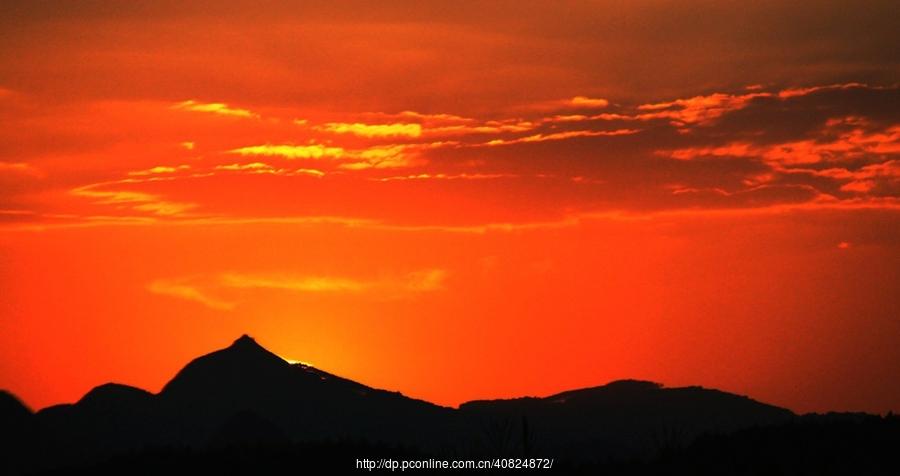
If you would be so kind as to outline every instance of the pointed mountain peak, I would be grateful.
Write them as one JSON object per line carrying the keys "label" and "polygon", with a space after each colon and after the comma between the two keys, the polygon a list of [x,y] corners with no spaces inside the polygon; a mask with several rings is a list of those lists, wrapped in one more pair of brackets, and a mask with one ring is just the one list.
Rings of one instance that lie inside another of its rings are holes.
{"label": "pointed mountain peak", "polygon": [[219,352],[243,359],[251,359],[257,361],[261,360],[266,361],[282,361],[285,360],[270,351],[258,343],[254,338],[247,334],[243,334],[228,347]]}
{"label": "pointed mountain peak", "polygon": [[245,333],[228,347],[208,354],[195,359],[180,371],[163,389],[162,394],[179,393],[194,393],[206,388],[233,388],[258,385],[267,378],[277,378],[293,368],[285,360],[266,349]]}
{"label": "pointed mountain peak", "polygon": [[234,341],[230,347],[233,348],[256,348],[263,349],[252,337],[247,334],[244,334]]}

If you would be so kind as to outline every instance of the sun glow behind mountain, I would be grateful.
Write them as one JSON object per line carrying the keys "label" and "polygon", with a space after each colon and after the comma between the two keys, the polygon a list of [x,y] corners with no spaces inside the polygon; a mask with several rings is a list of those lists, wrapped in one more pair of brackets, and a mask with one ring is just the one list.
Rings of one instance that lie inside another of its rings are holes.
{"label": "sun glow behind mountain", "polygon": [[880,411],[899,408],[900,315],[900,118],[894,2],[872,2],[852,10],[840,1],[787,6],[777,2],[652,2],[493,3],[479,6],[423,2],[379,6],[350,2],[304,6],[226,1],[216,13],[179,3],[39,5],[11,2],[0,15],[5,38],[0,48],[0,383],[36,407],[76,399],[99,381],[121,381],[156,391],[185,360],[246,331],[264,339],[277,354],[306,359],[353,380],[450,405],[477,398],[542,394],[627,378],[722,388],[802,411],[838,409]]}
{"label": "sun glow behind mountain", "polygon": [[283,359],[290,364],[295,365],[299,364],[300,365],[306,367],[314,367],[314,365],[308,362],[306,362],[299,360],[287,359]]}

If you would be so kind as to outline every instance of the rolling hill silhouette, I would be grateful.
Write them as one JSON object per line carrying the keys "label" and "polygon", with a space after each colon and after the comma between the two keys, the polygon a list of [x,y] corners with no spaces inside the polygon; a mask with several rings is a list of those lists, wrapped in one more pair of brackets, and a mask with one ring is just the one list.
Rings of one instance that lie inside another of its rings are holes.
{"label": "rolling hill silhouette", "polygon": [[[653,452],[686,445],[699,435],[709,433],[725,433],[748,427],[784,422],[795,416],[791,411],[754,401],[746,397],[698,387],[678,388],[664,388],[654,382],[623,380],[592,388],[564,392],[544,398],[521,398],[509,400],[475,401],[461,405],[460,412],[494,421],[503,417],[509,423],[514,433],[520,433],[527,424],[529,434],[527,444],[532,452],[551,454],[577,459],[590,455],[594,458],[643,457]],[[523,445],[514,441],[505,449],[521,450]]]}
{"label": "rolling hill silhouette", "polygon": [[340,448],[355,451],[348,456],[362,457],[364,452],[418,454],[450,457],[547,456],[583,465],[618,460],[645,460],[691,446],[701,435],[706,438],[757,428],[789,424],[798,418],[790,411],[732,394],[698,387],[666,388],[652,382],[618,381],[602,386],[565,392],[547,397],[467,402],[457,410],[406,397],[399,393],[372,388],[305,365],[288,363],[244,335],[228,347],[197,358],[184,367],[158,394],[114,383],[97,386],[76,403],[52,406],[34,414],[11,394],[0,392],[0,410],[6,473],[96,466],[118,458],[176,452],[180,458],[200,452],[232,456],[229,449],[238,448],[272,451],[301,447],[318,454]]}

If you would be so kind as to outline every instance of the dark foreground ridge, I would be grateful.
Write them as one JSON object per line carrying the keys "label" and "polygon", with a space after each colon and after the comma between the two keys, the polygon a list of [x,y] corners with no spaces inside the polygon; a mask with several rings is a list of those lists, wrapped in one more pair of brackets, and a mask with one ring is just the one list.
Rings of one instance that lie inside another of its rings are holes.
{"label": "dark foreground ridge", "polygon": [[410,459],[554,458],[554,471],[614,474],[656,474],[675,470],[701,474],[881,474],[897,468],[892,442],[900,441],[899,419],[861,414],[795,415],[791,411],[725,392],[698,387],[666,388],[651,382],[630,380],[538,398],[468,402],[455,410],[387,391],[375,389],[302,364],[289,364],[245,335],[228,347],[192,360],[157,394],[113,382],[94,388],[76,403],[55,406],[33,413],[11,394],[0,391],[0,474],[155,474],[178,473],[225,474],[302,474],[313,468],[322,473],[357,471],[357,459]]}

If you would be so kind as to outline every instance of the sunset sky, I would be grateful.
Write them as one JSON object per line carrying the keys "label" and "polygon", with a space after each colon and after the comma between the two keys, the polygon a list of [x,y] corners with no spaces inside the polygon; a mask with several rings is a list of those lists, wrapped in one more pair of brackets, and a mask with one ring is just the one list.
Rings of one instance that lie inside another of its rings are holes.
{"label": "sunset sky", "polygon": [[182,2],[4,2],[0,9],[0,383],[34,408],[76,400],[94,386],[111,380],[157,391],[188,361],[248,333],[273,352],[360,382],[449,406],[480,398],[542,395],[629,378],[719,388],[799,411],[900,411],[900,18],[897,1],[765,1],[224,2],[187,6]]}

